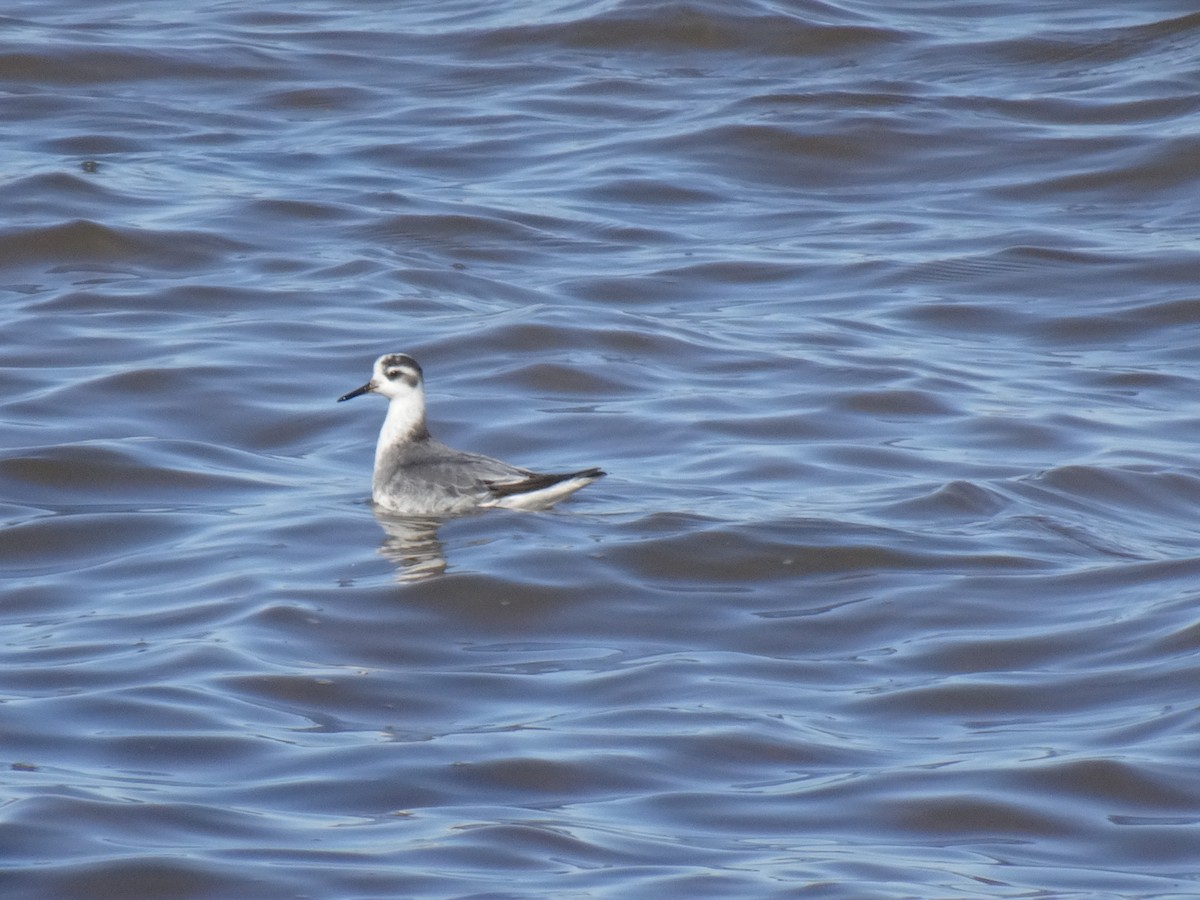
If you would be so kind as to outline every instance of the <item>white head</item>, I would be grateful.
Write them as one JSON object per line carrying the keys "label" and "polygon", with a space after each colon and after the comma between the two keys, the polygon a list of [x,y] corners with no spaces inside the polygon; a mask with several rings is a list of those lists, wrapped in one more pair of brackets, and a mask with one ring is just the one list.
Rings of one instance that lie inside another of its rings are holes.
{"label": "white head", "polygon": [[368,392],[376,392],[390,399],[397,399],[413,393],[423,394],[423,374],[420,365],[411,357],[405,354],[395,353],[382,355],[375,361],[371,380],[362,386],[340,397],[339,402],[354,398]]}
{"label": "white head", "polygon": [[351,399],[366,393],[373,392],[388,398],[391,403],[381,436],[381,448],[385,437],[390,441],[395,441],[426,437],[424,409],[423,373],[419,364],[410,356],[399,353],[381,355],[375,362],[371,379],[364,385],[340,397],[339,402]]}

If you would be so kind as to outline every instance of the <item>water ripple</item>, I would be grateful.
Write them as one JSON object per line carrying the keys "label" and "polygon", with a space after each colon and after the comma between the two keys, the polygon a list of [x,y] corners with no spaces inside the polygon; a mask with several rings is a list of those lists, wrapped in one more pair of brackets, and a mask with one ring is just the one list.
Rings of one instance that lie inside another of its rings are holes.
{"label": "water ripple", "polygon": [[[0,187],[4,362],[0,369],[0,559],[7,897],[478,896],[1183,896],[1194,892],[1197,507],[1195,138],[1197,13],[1185,4],[981,4],[544,2],[520,9],[461,0],[373,9],[185,2],[180,8],[16,0],[0,48],[9,175]],[[412,521],[372,510],[368,482],[382,406],[337,404],[377,354],[413,352],[426,368],[430,429],[446,442],[536,468],[601,464],[611,475],[553,512]]]}

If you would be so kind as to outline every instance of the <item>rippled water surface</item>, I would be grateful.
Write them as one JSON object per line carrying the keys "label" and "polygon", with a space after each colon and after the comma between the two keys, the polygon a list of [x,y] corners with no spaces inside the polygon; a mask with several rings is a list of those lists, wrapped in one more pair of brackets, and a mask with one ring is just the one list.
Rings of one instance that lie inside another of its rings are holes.
{"label": "rippled water surface", "polygon": [[[0,516],[0,880],[6,900],[203,898],[1190,897],[1200,893],[1200,361],[1200,15],[1190,2],[576,2],[255,3],[10,0],[0,16]],[[367,496],[381,402],[334,403],[384,351],[409,351],[425,365],[432,430],[449,443],[543,470],[603,466],[610,474],[549,513],[498,512],[427,524],[376,513]]]}

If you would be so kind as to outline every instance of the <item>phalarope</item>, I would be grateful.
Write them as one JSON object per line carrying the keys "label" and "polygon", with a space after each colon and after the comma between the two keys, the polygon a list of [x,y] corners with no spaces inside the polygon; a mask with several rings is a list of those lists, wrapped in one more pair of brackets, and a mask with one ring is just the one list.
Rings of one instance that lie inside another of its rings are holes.
{"label": "phalarope", "polygon": [[371,381],[339,398],[338,403],[373,391],[389,399],[388,411],[377,442],[371,495],[376,503],[392,511],[408,515],[450,515],[488,507],[544,509],[606,474],[597,467],[568,473],[540,474],[481,455],[455,450],[432,438],[426,427],[422,368],[406,354],[395,353],[383,355],[375,361]]}

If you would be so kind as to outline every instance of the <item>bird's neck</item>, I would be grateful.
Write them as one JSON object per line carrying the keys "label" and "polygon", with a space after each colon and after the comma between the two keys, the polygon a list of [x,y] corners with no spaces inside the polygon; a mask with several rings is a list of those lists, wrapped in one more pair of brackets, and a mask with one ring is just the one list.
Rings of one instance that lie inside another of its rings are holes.
{"label": "bird's neck", "polygon": [[425,406],[422,392],[416,391],[404,397],[390,400],[387,414],[380,432],[376,450],[376,465],[385,457],[389,449],[406,442],[425,439],[429,437],[425,422]]}

